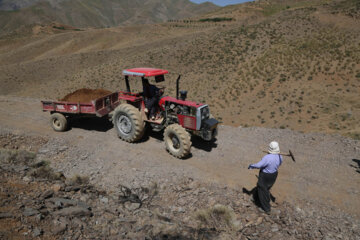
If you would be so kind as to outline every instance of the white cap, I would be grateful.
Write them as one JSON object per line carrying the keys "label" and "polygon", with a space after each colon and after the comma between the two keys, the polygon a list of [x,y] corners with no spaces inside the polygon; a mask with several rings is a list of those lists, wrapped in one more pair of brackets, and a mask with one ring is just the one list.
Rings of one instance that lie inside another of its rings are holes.
{"label": "white cap", "polygon": [[269,152],[271,154],[276,154],[280,153],[279,143],[275,141],[272,141],[269,145],[268,153]]}

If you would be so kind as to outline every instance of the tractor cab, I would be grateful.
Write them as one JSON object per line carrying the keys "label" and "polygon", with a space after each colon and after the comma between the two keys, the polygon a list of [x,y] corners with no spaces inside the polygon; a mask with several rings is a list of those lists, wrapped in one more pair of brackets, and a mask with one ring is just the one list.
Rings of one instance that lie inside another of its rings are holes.
{"label": "tractor cab", "polygon": [[[148,110],[146,107],[146,103],[147,97],[144,91],[136,93],[132,93],[130,85],[130,77],[136,77],[141,78],[141,87],[143,91],[147,84],[154,86],[148,82],[160,83],[165,81],[165,77],[164,75],[170,73],[166,70],[150,68],[134,68],[132,69],[127,69],[122,72],[125,77],[126,91],[120,91],[119,98],[128,102],[132,104],[138,108],[141,112],[144,121],[153,122],[151,123],[160,124],[164,118],[159,112],[159,109],[157,109],[156,114],[159,116],[155,119],[150,119]],[[156,89],[159,89],[162,95],[165,88],[164,86],[156,86]],[[159,99],[157,99],[156,107],[158,107],[158,104],[160,97],[159,95]]]}

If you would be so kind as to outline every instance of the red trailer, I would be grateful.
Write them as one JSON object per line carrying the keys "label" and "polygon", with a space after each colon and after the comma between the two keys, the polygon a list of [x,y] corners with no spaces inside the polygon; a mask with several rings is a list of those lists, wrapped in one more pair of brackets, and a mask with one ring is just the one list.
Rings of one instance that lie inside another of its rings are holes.
{"label": "red trailer", "polygon": [[75,102],[53,101],[42,101],[42,108],[44,112],[51,112],[51,117],[50,124],[55,131],[64,131],[68,128],[69,124],[69,120],[74,117],[88,116],[92,116],[103,117],[107,115],[115,109],[120,103],[118,91],[107,95],[93,100],[89,102]]}

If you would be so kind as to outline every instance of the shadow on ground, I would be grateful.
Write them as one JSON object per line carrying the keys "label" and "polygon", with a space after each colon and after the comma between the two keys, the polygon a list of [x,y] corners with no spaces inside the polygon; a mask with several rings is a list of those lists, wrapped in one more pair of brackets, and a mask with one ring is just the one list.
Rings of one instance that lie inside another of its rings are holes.
{"label": "shadow on ground", "polygon": [[73,128],[78,128],[86,130],[90,130],[102,132],[106,132],[113,128],[113,125],[111,121],[109,121],[109,119],[105,117],[101,118],[97,117],[87,117],[85,118],[76,118],[71,120],[70,125],[70,129]]}
{"label": "shadow on ground", "polygon": [[[252,188],[254,189],[249,190],[244,187],[242,189],[243,193],[248,194],[246,195],[252,196],[252,200],[253,202],[257,207],[261,208],[261,206],[258,195],[257,191],[257,187]],[[276,200],[275,196],[273,196],[270,192],[270,200],[273,202],[277,201]]]}
{"label": "shadow on ground", "polygon": [[203,150],[207,152],[211,152],[214,148],[218,148],[217,147],[216,139],[215,139],[211,141],[206,141],[199,137],[195,136],[193,136],[192,139],[192,146],[198,149]]}
{"label": "shadow on ground", "polygon": [[[191,140],[192,144],[192,147],[202,150],[203,150],[207,152],[211,152],[212,150],[213,149],[217,147],[216,139],[211,141],[206,141],[201,138],[197,136],[192,136]],[[160,142],[164,142],[163,131],[157,132],[152,131],[151,129],[147,129],[146,134],[145,132],[143,139],[139,141],[142,142],[146,142],[149,138],[150,137],[156,139],[156,141]]]}
{"label": "shadow on ground", "polygon": [[360,173],[360,160],[356,159],[352,159],[353,162],[357,164],[356,165],[350,164],[350,166],[355,168],[356,170],[356,172]]}

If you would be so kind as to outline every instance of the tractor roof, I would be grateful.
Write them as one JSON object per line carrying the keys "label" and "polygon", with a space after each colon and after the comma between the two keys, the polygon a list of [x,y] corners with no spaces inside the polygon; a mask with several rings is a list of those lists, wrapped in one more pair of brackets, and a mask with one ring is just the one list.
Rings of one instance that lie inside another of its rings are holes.
{"label": "tractor roof", "polygon": [[123,70],[123,75],[130,76],[134,76],[149,77],[154,76],[163,75],[168,73],[168,71],[166,70],[151,68],[134,68],[132,69],[127,69]]}

